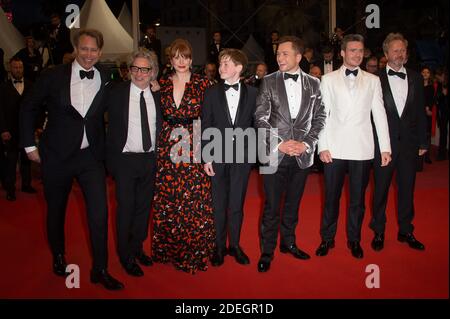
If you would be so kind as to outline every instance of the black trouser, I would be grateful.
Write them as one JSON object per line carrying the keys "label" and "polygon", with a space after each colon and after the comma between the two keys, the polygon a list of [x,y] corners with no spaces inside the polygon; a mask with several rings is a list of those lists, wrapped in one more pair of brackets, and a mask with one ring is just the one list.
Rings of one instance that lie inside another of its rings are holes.
{"label": "black trouser", "polygon": [[70,159],[63,162],[50,158],[42,157],[42,171],[45,197],[48,205],[47,222],[47,230],[49,243],[53,254],[65,254],[65,237],[64,233],[65,219],[68,198],[71,191],[74,177],[80,185],[85,200],[93,259],[93,269],[96,270],[106,269],[108,256],[107,251],[107,241],[108,219],[105,173],[103,162],[97,160],[88,149],[78,150]]}
{"label": "black trouser", "polygon": [[350,241],[360,241],[361,237],[361,228],[365,210],[365,193],[369,178],[371,160],[349,160],[333,159],[331,163],[326,163],[324,166],[325,192],[325,202],[320,233],[323,240],[330,240],[334,239],[337,229],[338,218],[339,214],[340,200],[346,172],[348,172],[349,178],[350,204],[349,202],[347,221],[347,239]]}
{"label": "black trouser", "polygon": [[4,162],[4,172],[3,181],[5,190],[9,192],[14,192],[16,184],[16,171],[17,163],[20,157],[21,188],[31,186],[31,162],[28,158],[25,151],[16,147],[8,147],[3,144]]}
{"label": "black trouser", "polygon": [[448,154],[447,146],[448,136],[448,129],[449,121],[448,106],[449,105],[445,104],[444,105],[440,105],[438,106],[439,116],[439,141],[438,156],[442,158],[446,158]]}
{"label": "black trouser", "polygon": [[214,214],[214,218],[216,233],[216,247],[221,250],[226,249],[227,227],[228,224],[229,238],[229,247],[235,247],[239,246],[241,228],[243,219],[243,209],[250,171],[252,164],[213,163],[213,167],[215,174],[211,179],[212,185],[212,195]]}
{"label": "black trouser", "polygon": [[121,263],[126,263],[129,259],[134,257],[143,250],[143,243],[146,239],[148,235],[148,228],[151,205],[153,197],[154,186],[156,170],[156,165],[155,152],[149,153],[123,153],[115,155],[113,159],[108,157],[108,169],[115,180],[116,190],[117,209],[116,222],[117,228],[118,252]]}
{"label": "black trouser", "polygon": [[[432,124],[432,116],[427,116],[427,129],[426,133],[427,137],[427,144],[430,145],[431,145]],[[431,160],[430,152],[431,148],[423,155],[423,159],[430,160]]]}
{"label": "black trouser", "polygon": [[378,233],[384,233],[386,221],[386,211],[389,189],[394,172],[396,171],[397,184],[398,190],[397,195],[399,232],[403,234],[412,233],[414,229],[412,222],[414,215],[414,205],[413,203],[415,179],[416,175],[415,156],[418,151],[408,154],[404,151],[393,154],[392,161],[385,167],[381,167],[380,162],[375,156],[374,165],[374,179],[375,185],[373,203],[373,216],[370,225],[371,229]]}
{"label": "black trouser", "polygon": [[[309,169],[300,169],[295,158],[285,155],[274,174],[264,174],[265,205],[262,219],[261,232],[261,240],[262,252],[268,254],[272,254],[277,244],[278,229],[280,226],[281,244],[288,246],[296,242],[295,232],[298,221],[298,211],[305,184],[308,176]],[[283,194],[285,195],[284,205],[281,215],[281,226],[280,223],[280,206]]]}

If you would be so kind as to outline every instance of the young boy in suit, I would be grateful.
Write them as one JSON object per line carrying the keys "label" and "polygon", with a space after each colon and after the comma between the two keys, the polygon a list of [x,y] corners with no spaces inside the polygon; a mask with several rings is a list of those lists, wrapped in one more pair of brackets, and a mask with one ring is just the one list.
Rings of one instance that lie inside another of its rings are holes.
{"label": "young boy in suit", "polygon": [[[221,156],[215,156],[213,161],[206,161],[204,168],[206,173],[211,177],[215,227],[216,231],[216,250],[211,260],[212,266],[221,266],[227,253],[235,258],[238,263],[245,265],[250,263],[249,259],[239,245],[240,235],[243,217],[243,208],[251,166],[252,160],[256,155],[256,141],[253,126],[253,119],[256,102],[256,89],[240,81],[241,74],[243,73],[248,62],[246,55],[242,51],[235,49],[223,49],[219,55],[219,72],[222,82],[210,88],[206,91],[202,115],[202,129],[204,133],[210,127],[220,131],[220,141],[213,139],[213,143],[221,148]],[[227,226],[229,234],[229,249],[226,248]],[[211,141],[204,138],[203,143]],[[248,139],[243,137],[251,135]]]}

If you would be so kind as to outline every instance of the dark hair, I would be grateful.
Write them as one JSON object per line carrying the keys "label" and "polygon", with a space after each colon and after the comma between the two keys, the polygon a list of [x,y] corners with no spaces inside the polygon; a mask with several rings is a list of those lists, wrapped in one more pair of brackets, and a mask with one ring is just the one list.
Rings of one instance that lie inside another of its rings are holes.
{"label": "dark hair", "polygon": [[13,56],[15,57],[10,58],[9,63],[11,64],[13,62],[22,62],[23,64],[23,60],[19,57],[17,56]]}
{"label": "dark hair", "polygon": [[91,37],[95,39],[98,47],[100,49],[102,49],[104,44],[103,36],[101,32],[95,29],[80,29],[74,36],[72,42],[74,48],[78,47],[79,40],[81,36],[87,36]]}
{"label": "dark hair", "polygon": [[303,55],[304,51],[304,45],[303,40],[295,36],[284,36],[282,37],[281,37],[278,43],[280,46],[282,43],[291,42],[292,44],[293,50]]}
{"label": "dark hair", "polygon": [[267,70],[268,68],[268,67],[266,63],[264,62],[259,62],[256,64],[256,69],[259,65],[263,65]]}
{"label": "dark hair", "polygon": [[434,75],[445,75],[446,72],[444,68],[443,67],[440,67],[436,68],[436,69],[434,73],[436,74]]}
{"label": "dark hair", "polygon": [[245,71],[246,68],[248,63],[248,59],[246,55],[243,51],[236,49],[232,49],[228,48],[223,50],[219,53],[218,61],[219,59],[219,63],[223,58],[228,57],[232,60],[235,65],[242,65],[242,69],[241,74]]}
{"label": "dark hair", "polygon": [[334,51],[332,47],[330,46],[326,46],[322,48],[322,54],[333,53],[334,53]]}
{"label": "dark hair", "polygon": [[342,40],[341,46],[341,50],[345,51],[348,43],[351,42],[360,42],[364,44],[364,38],[362,35],[358,34],[349,34],[345,36],[344,36]]}
{"label": "dark hair", "polygon": [[275,33],[279,34],[279,31],[278,30],[274,30],[270,32],[272,33],[271,34]]}

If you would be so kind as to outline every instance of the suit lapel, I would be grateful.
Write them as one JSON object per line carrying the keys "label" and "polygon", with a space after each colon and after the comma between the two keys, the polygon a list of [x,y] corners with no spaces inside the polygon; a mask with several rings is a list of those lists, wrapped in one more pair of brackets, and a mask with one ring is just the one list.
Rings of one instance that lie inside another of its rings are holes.
{"label": "suit lapel", "polygon": [[62,86],[61,96],[62,100],[62,105],[68,105],[70,106],[76,111],[73,107],[71,101],[71,96],[70,92],[71,86],[71,82],[72,64],[68,64],[68,65],[64,67],[63,73]]}
{"label": "suit lapel", "polygon": [[294,124],[295,126],[296,122],[303,116],[301,116],[302,110],[306,110],[308,106],[310,99],[309,100],[310,92],[310,84],[306,77],[305,73],[302,71],[300,71],[300,76],[299,78],[301,82],[302,91],[301,98],[301,104],[297,115]]}
{"label": "suit lapel", "polygon": [[126,136],[128,135],[129,114],[129,107],[130,93],[130,89],[131,81],[129,81],[127,85],[124,86],[124,94],[120,94],[123,98],[123,100],[121,104],[119,104],[125,106],[122,108],[123,114],[122,119],[123,117],[123,124],[125,128]]}
{"label": "suit lapel", "polygon": [[[335,83],[340,83],[340,88],[336,91],[340,92],[344,92],[346,95],[346,99],[344,100],[349,101],[343,108],[344,110],[341,112],[345,113],[345,117],[347,117],[350,113],[353,108],[355,99],[352,96],[349,88],[346,81],[347,81],[345,73],[343,65],[336,73],[334,73],[337,78]],[[357,84],[355,82],[355,89],[356,91],[356,86]]]}
{"label": "suit lapel", "polygon": [[61,92],[61,102],[63,106],[65,106],[69,107],[70,111],[74,117],[78,118],[81,117],[80,113],[73,107],[71,99],[71,82],[72,68],[72,64],[66,64],[68,65],[64,66],[61,87],[62,87]]}
{"label": "suit lapel", "polygon": [[405,114],[407,111],[408,105],[412,103],[410,103],[413,97],[413,92],[415,91],[413,78],[410,73],[408,69],[406,69],[408,85],[407,88],[408,90],[404,108],[400,118],[403,118]]}
{"label": "suit lapel", "polygon": [[238,106],[236,114],[235,121],[233,126],[235,127],[238,126],[239,120],[242,114],[245,110],[244,109],[246,105],[247,95],[247,89],[246,85],[242,82],[241,81],[240,88],[240,94]]}
{"label": "suit lapel", "polygon": [[358,74],[355,80],[355,86],[354,91],[355,95],[353,99],[352,100],[354,101],[354,105],[360,105],[358,102],[359,99],[361,94],[364,90],[364,85],[365,77],[363,73],[362,69],[359,69]]}
{"label": "suit lapel", "polygon": [[221,105],[222,110],[225,112],[227,120],[231,126],[233,125],[230,113],[224,87],[224,82],[222,82],[218,85],[220,85],[219,92],[219,102]]}
{"label": "suit lapel", "polygon": [[[11,80],[8,80],[9,83],[8,86],[12,93],[13,94],[18,95],[16,96],[20,96],[20,95],[16,88]],[[24,89],[23,93],[25,93],[25,83],[24,85]]]}
{"label": "suit lapel", "polygon": [[380,79],[383,90],[383,95],[385,102],[386,100],[385,107],[389,109],[390,109],[391,112],[395,114],[400,118],[400,115],[398,114],[398,110],[395,103],[392,92],[389,82],[386,69],[383,69],[380,74]]}
{"label": "suit lapel", "polygon": [[286,89],[283,77],[283,73],[281,71],[277,71],[276,78],[276,92],[278,95],[279,100],[280,104],[279,111],[282,116],[290,123],[292,123],[291,117],[290,115],[289,106]]}
{"label": "suit lapel", "polygon": [[107,77],[106,73],[96,66],[94,66],[99,72],[101,80],[101,82],[100,87],[97,93],[92,102],[86,115],[86,117],[90,116],[90,114],[94,113],[100,104],[101,99],[103,95],[105,86],[109,83],[109,79]]}

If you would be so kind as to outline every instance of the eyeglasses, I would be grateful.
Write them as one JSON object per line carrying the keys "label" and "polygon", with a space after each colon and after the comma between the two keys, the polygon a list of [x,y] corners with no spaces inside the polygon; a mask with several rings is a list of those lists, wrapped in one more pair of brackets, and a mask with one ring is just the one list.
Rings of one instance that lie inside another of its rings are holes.
{"label": "eyeglasses", "polygon": [[131,67],[130,65],[130,68],[131,72],[135,73],[139,73],[137,72],[140,71],[142,72],[140,73],[147,74],[153,69],[150,67],[140,67],[132,65]]}

